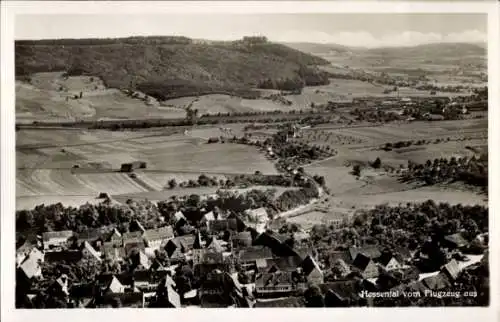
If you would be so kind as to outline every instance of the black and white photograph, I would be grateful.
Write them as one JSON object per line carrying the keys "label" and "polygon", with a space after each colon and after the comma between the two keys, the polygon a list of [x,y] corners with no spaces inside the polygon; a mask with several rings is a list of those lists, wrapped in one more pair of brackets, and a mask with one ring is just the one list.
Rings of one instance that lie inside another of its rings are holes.
{"label": "black and white photograph", "polygon": [[15,262],[1,262],[16,273],[11,292],[16,309],[283,308],[486,307],[491,305],[489,189],[488,111],[488,14],[483,12],[426,12],[182,13],[75,13],[16,14],[13,29],[14,106],[1,106],[15,114],[13,177],[15,181],[15,222],[9,227],[15,248]]}

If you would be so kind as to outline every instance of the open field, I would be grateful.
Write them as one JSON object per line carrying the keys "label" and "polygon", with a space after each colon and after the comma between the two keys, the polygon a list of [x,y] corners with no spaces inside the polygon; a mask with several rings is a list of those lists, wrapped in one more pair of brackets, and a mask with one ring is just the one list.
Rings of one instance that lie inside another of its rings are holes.
{"label": "open field", "polygon": [[64,77],[62,72],[49,72],[32,74],[29,82],[21,81],[16,81],[16,121],[20,123],[35,121],[55,121],[60,119],[73,120],[94,120],[165,117],[170,118],[181,118],[185,116],[185,110],[181,109],[161,106],[153,99],[140,99],[146,95],[139,93],[137,98],[133,98],[117,89],[107,88],[98,77],[80,76]]}
{"label": "open field", "polygon": [[[207,144],[204,136],[212,136],[212,132],[221,132],[218,128],[214,130],[208,129],[194,134],[199,136],[179,134],[162,135],[162,131],[126,132],[118,132],[71,130],[18,130],[16,141],[18,147],[16,152],[17,164],[16,195],[26,201],[21,206],[30,200],[43,201],[43,196],[47,196],[48,200],[58,199],[54,196],[89,196],[78,200],[92,200],[100,192],[106,192],[114,195],[143,193],[152,190],[161,190],[172,177],[179,182],[195,179],[202,173],[220,178],[227,174],[252,173],[259,171],[270,174],[276,174],[275,166],[253,147],[234,144]],[[125,173],[116,172],[122,163],[136,160],[147,161],[147,170],[138,173],[137,178],[131,178]],[[90,163],[102,165],[102,169],[88,171],[84,169]],[[71,169],[74,165],[79,165],[81,169]]]}
{"label": "open field", "polygon": [[16,211],[19,210],[32,209],[39,205],[43,204],[47,205],[60,203],[64,206],[69,207],[78,207],[87,203],[94,204],[99,204],[103,199],[97,199],[95,195],[72,196],[60,196],[62,195],[47,196],[26,196],[16,197]]}
{"label": "open field", "polygon": [[[161,191],[154,191],[135,193],[129,193],[112,195],[113,199],[123,203],[128,199],[142,200],[146,199],[152,201],[159,201],[168,200],[170,197],[175,196],[179,197],[184,196],[188,196],[193,194],[197,194],[201,196],[210,196],[215,194],[221,188],[213,186],[211,187],[181,188],[163,190]],[[229,189],[229,191],[233,191],[241,193],[254,189],[263,190],[268,189],[272,189],[276,190],[276,197],[282,193],[287,190],[294,189],[298,188],[291,188],[271,186],[253,186],[248,188],[234,189]]]}

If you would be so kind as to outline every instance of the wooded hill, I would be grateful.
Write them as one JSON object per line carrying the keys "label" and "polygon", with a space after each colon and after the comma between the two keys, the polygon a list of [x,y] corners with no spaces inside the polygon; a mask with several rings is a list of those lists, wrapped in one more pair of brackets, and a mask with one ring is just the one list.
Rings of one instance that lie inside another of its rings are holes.
{"label": "wooded hill", "polygon": [[[264,80],[271,79],[279,82],[287,79],[296,80],[306,85],[311,76],[319,72],[313,65],[329,64],[324,59],[304,53],[281,44],[268,42],[265,37],[246,37],[242,40],[230,42],[209,42],[193,40],[183,37],[134,37],[118,39],[77,39],[26,41],[16,41],[15,46],[16,62],[16,76],[29,80],[29,75],[38,72],[67,71],[70,76],[87,75],[100,76],[108,87],[127,89],[137,89],[160,99],[174,97],[222,92],[227,92],[243,96],[253,94],[249,90],[256,87]],[[304,68],[307,68],[307,77],[304,76]]]}

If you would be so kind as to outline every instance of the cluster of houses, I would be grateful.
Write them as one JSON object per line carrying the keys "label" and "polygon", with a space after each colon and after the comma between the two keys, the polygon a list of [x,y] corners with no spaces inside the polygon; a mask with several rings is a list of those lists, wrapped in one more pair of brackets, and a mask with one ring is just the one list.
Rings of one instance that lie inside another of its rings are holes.
{"label": "cluster of houses", "polygon": [[[196,229],[185,235],[178,235],[174,226],[168,225],[153,229],[146,229],[137,221],[132,221],[127,232],[121,232],[112,226],[78,234],[71,231],[59,231],[45,232],[35,244],[27,242],[18,248],[16,260],[17,274],[16,284],[24,290],[21,299],[27,308],[40,294],[39,286],[45,279],[43,269],[44,264],[57,263],[82,265],[89,260],[101,268],[94,281],[83,283],[66,271],[46,286],[44,292],[61,299],[70,307],[187,307],[257,307],[278,306],[286,299],[292,299],[283,306],[297,306],[305,291],[312,285],[318,285],[332,306],[363,305],[359,297],[360,285],[356,280],[363,279],[363,288],[377,287],[377,278],[382,273],[416,274],[412,264],[417,256],[425,259],[425,254],[416,254],[402,248],[391,253],[383,252],[376,246],[352,247],[344,251],[329,251],[326,259],[319,256],[319,250],[310,244],[304,231],[282,234],[273,230],[266,211],[262,208],[247,211],[241,215],[208,212],[199,221]],[[452,256],[440,272],[422,279],[414,278],[411,287],[439,290],[448,287],[461,269],[459,262],[462,258]],[[464,240],[457,236],[448,236],[449,249],[460,249],[465,247]],[[179,225],[188,220],[179,210],[173,217]],[[105,263],[114,265],[115,270],[103,269]],[[325,280],[328,271],[329,281]]]}

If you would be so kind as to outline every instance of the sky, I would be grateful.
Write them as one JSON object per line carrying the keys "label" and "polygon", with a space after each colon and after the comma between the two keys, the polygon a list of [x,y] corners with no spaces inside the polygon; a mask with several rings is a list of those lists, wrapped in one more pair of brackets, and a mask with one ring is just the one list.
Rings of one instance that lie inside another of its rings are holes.
{"label": "sky", "polygon": [[61,15],[17,15],[15,25],[15,38],[19,40],[24,39],[99,38],[156,35],[178,35],[199,39],[222,40],[233,40],[252,35],[265,35],[272,41],[285,42],[301,42],[332,43],[349,46],[375,47],[396,46],[406,46],[442,42],[487,42],[487,16],[483,14],[437,14],[433,13],[413,14],[342,14],[226,14],[212,15],[204,14],[118,15],[101,14]]}

